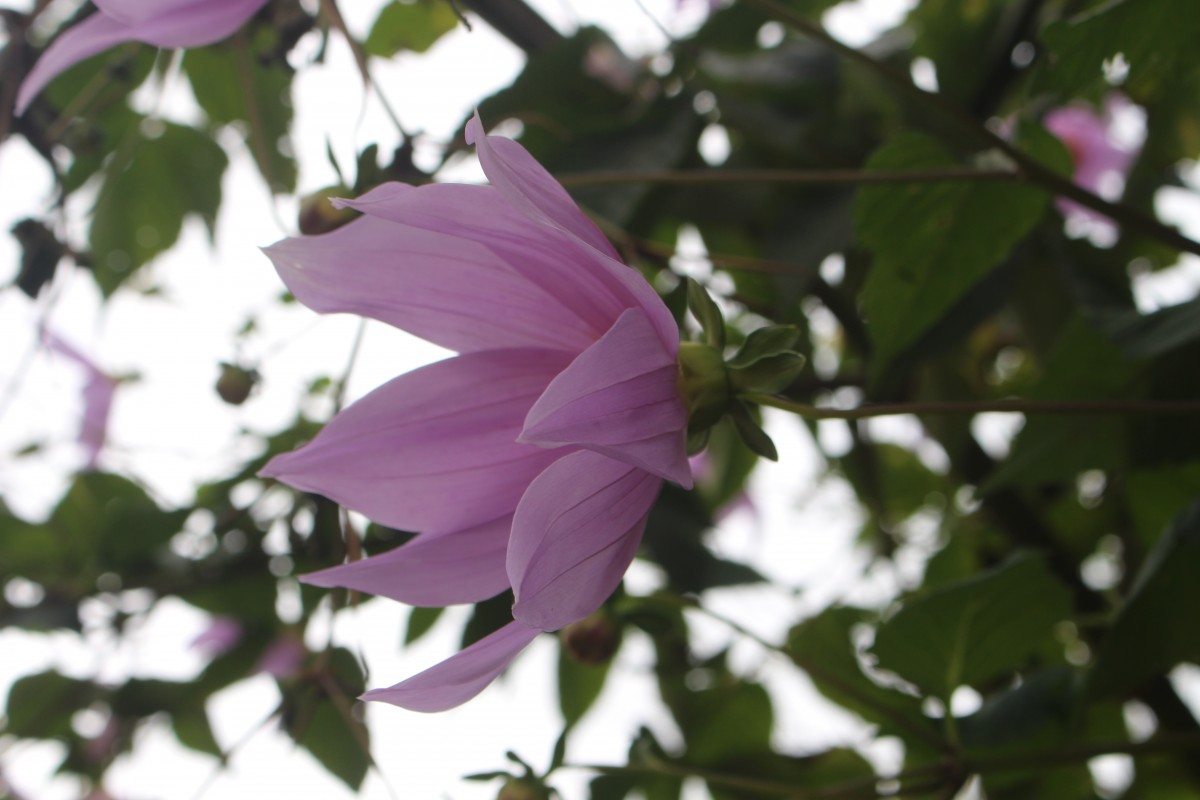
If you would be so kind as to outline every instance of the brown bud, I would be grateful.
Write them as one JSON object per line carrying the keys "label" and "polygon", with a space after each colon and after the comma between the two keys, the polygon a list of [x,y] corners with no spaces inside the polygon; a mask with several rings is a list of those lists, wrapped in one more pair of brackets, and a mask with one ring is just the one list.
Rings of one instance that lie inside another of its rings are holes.
{"label": "brown bud", "polygon": [[216,393],[227,403],[234,405],[241,405],[248,397],[260,378],[256,370],[248,369],[231,364],[222,362],[220,375],[215,385]]}
{"label": "brown bud", "polygon": [[602,609],[583,619],[571,624],[559,631],[560,640],[568,656],[577,662],[594,665],[606,663],[613,657],[620,644],[620,631],[607,612]]}
{"label": "brown bud", "polygon": [[331,202],[331,198],[347,197],[353,194],[349,189],[339,186],[330,186],[308,195],[301,200],[298,222],[299,231],[305,235],[315,235],[332,231],[340,227],[355,218],[359,213],[351,209],[337,209]]}
{"label": "brown bud", "polygon": [[519,778],[510,778],[504,785],[497,796],[497,800],[549,800],[551,795],[549,789],[529,779]]}

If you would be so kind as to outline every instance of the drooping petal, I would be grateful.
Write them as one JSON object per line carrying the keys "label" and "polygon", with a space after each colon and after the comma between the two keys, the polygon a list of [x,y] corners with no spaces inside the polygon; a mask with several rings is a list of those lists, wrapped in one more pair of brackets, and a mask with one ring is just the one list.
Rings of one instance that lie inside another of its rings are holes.
{"label": "drooping petal", "polygon": [[361,699],[386,702],[415,711],[428,712],[444,711],[466,702],[486,688],[541,631],[514,621],[444,661],[390,688],[370,690]]}
{"label": "drooping petal", "polygon": [[644,313],[636,307],[623,313],[611,330],[554,379],[529,412],[520,440],[545,446],[578,445],[628,463],[690,488],[693,481],[686,453],[687,412],[677,386],[678,369],[673,355],[665,351]]}
{"label": "drooping petal", "polygon": [[381,320],[434,343],[461,352],[506,347],[550,347],[578,351],[595,339],[588,327],[545,292],[477,242],[367,216],[325,235],[285,239],[265,249],[290,291],[304,304],[321,313],[349,312]]}
{"label": "drooping petal", "polygon": [[528,217],[542,220],[572,234],[611,258],[619,260],[618,254],[600,230],[578,207],[565,189],[519,143],[504,137],[488,137],[477,112],[466,126],[466,141],[476,146],[483,170],[489,181],[515,207]]}
{"label": "drooping petal", "polygon": [[300,489],[320,493],[381,523],[407,530],[433,534],[460,531],[512,513],[530,481],[558,457],[557,453],[516,442],[526,411],[570,356],[549,350],[511,349],[469,354],[439,362],[397,377],[339,413],[305,448],[273,458],[261,473]]}
{"label": "drooping petal", "polygon": [[95,363],[76,348],[50,330],[42,330],[42,340],[48,350],[62,355],[81,367],[87,379],[82,392],[83,402],[83,415],[77,440],[83,448],[86,456],[85,469],[95,469],[106,440],[109,419],[118,381],[99,368]]}
{"label": "drooping petal", "polygon": [[107,0],[101,3],[102,10],[62,33],[45,51],[23,81],[19,91],[15,111],[21,115],[32,100],[54,77],[83,60],[124,42],[139,41],[160,47],[193,47],[212,43],[228,37],[264,5],[267,0],[195,0],[189,3],[171,2],[167,8],[155,7],[152,13],[144,9],[145,4],[126,0]]}
{"label": "drooping petal", "polygon": [[[607,331],[620,314],[632,306],[643,307],[665,344],[673,353],[678,344],[678,329],[668,310],[648,283],[635,271],[555,227],[539,223],[518,212],[495,187],[454,184],[433,184],[416,187],[390,182],[354,200],[335,201],[335,205],[356,209],[367,215],[477,243],[551,299],[538,311],[548,337],[561,338],[559,331],[568,330],[572,347],[578,352]],[[577,341],[576,330],[586,333],[586,342]]]}
{"label": "drooping petal", "polygon": [[302,582],[323,587],[342,587],[390,598],[415,606],[439,606],[477,602],[499,594],[509,586],[505,565],[507,544],[513,515],[506,516],[462,531],[437,535],[423,534],[391,551],[303,576]]}
{"label": "drooping petal", "polygon": [[617,587],[636,552],[648,514],[662,485],[662,479],[629,465],[589,451],[578,451],[554,463],[535,479],[517,507],[508,549],[507,569],[515,593],[514,618],[527,625],[545,630],[556,630],[595,611]]}

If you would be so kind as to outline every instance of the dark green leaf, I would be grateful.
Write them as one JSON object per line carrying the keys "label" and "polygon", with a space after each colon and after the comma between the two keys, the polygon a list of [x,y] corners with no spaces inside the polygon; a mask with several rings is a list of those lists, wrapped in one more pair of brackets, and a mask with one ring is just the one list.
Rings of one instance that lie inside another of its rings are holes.
{"label": "dark green leaf", "polygon": [[432,608],[414,607],[410,611],[406,621],[405,630],[403,641],[405,645],[411,644],[419,639],[433,627],[442,614],[444,608]]}
{"label": "dark green leaf", "polygon": [[568,729],[574,726],[593,705],[603,689],[609,672],[611,661],[595,664],[582,663],[576,659],[569,657],[565,649],[560,647],[557,667],[559,706],[565,725]]}
{"label": "dark green leaf", "polygon": [[394,0],[382,9],[372,26],[364,45],[364,50],[370,55],[390,58],[401,51],[426,52],[441,36],[455,28],[459,22],[453,6],[443,0],[422,0],[418,2]]}
{"label": "dark green leaf", "polygon": [[1090,683],[1092,693],[1102,696],[1128,691],[1183,661],[1200,659],[1200,626],[1195,625],[1195,609],[1200,607],[1200,583],[1197,579],[1197,567],[1200,563],[1200,503],[1193,503],[1172,524],[1149,555],[1111,629],[1101,644]]}
{"label": "dark green leaf", "polygon": [[[865,289],[864,300],[870,334],[876,347],[879,369],[937,323],[967,291],[1005,259],[1011,249],[1032,229],[1046,210],[1048,198],[1044,192],[1014,183],[916,182],[905,184],[862,188],[855,207],[855,229],[859,240],[875,254]],[[905,133],[893,138],[870,158],[868,169],[916,170],[954,166],[959,162],[939,143],[919,134]]]}
{"label": "dark green leaf", "polygon": [[1070,613],[1070,594],[1049,571],[1042,559],[1028,555],[1019,555],[992,570],[961,582],[946,585],[911,599],[878,628],[873,650],[880,667],[894,672],[930,694],[948,701],[954,690],[963,685],[976,686],[1017,669],[1052,636],[1053,625]]}
{"label": "dark green leaf", "polygon": [[71,733],[71,718],[74,713],[89,706],[99,695],[97,688],[89,682],[68,678],[52,670],[18,679],[12,685],[7,699],[4,713],[7,720],[5,728],[6,733],[28,738],[52,738],[65,736]]}
{"label": "dark green leaf", "polygon": [[686,278],[688,301],[688,307],[704,332],[706,343],[719,352],[725,347],[725,322],[722,312],[703,286],[692,278]]}

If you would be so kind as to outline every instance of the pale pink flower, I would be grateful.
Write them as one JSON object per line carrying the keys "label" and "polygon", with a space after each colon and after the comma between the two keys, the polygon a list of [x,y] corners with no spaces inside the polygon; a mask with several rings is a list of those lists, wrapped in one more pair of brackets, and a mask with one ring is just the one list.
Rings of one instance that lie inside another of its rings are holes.
{"label": "pale pink flower", "polygon": [[49,46],[25,78],[18,93],[16,113],[21,114],[37,94],[55,77],[78,62],[123,43],[137,41],[163,48],[195,47],[214,43],[231,35],[265,4],[267,0],[93,0],[99,11],[60,35]]}
{"label": "pale pink flower", "polygon": [[243,633],[243,627],[237,619],[227,616],[218,616],[213,618],[208,626],[190,642],[190,648],[201,651],[208,659],[214,659],[233,648],[241,640]]}
{"label": "pale pink flower", "polygon": [[278,679],[284,679],[292,677],[300,670],[307,656],[307,651],[301,641],[293,636],[285,634],[277,637],[268,644],[264,650],[252,673],[264,672]]}
{"label": "pale pink flower", "polygon": [[[1073,180],[1079,186],[1110,201],[1119,199],[1125,180],[1141,146],[1127,140],[1123,141],[1115,135],[1115,119],[1131,103],[1120,94],[1112,93],[1106,98],[1104,112],[1099,113],[1089,105],[1075,104],[1054,109],[1045,115],[1043,122],[1046,128],[1063,142],[1072,157],[1074,167]],[[1109,217],[1061,196],[1056,201],[1059,210],[1068,217],[1085,218],[1109,222]]]}
{"label": "pale pink flower", "polygon": [[106,438],[111,407],[118,380],[97,367],[95,363],[67,342],[48,330],[42,330],[42,341],[49,351],[62,355],[80,366],[86,376],[83,392],[84,409],[79,433],[77,439],[82,446],[86,456],[85,469],[95,469]]}
{"label": "pale pink flower", "polygon": [[477,116],[467,127],[491,186],[387,184],[346,205],[366,216],[328,235],[283,240],[266,251],[298,300],[321,312],[346,311],[380,319],[461,354],[400,376],[343,411],[304,449],[275,458],[263,472],[298,488],[321,493],[384,524],[421,533],[416,539],[390,552],[307,576],[311,584],[354,588],[418,606],[477,602],[513,587],[513,622],[437,666],[391,688],[371,691],[365,697],[424,711],[442,710],[463,703],[485,688],[540,631],[555,630],[593,613],[618,586],[639,544],[648,514],[664,478],[691,487],[685,444],[687,413],[677,387],[678,326],[656,293],[638,273],[621,263],[615,250],[557,182],[516,142],[486,135]]}

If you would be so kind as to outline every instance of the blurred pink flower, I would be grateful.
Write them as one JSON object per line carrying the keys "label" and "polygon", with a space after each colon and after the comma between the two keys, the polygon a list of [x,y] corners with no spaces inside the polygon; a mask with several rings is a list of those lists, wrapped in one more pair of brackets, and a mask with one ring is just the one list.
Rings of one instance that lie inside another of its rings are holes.
{"label": "blurred pink flower", "polygon": [[18,93],[16,113],[21,114],[37,94],[55,77],[78,62],[125,42],[137,41],[164,48],[192,47],[214,43],[231,35],[268,0],[93,0],[99,10],[57,37],[45,51],[25,78]]}
{"label": "blurred pink flower", "polygon": [[201,651],[208,659],[214,659],[233,648],[242,639],[243,631],[241,624],[234,618],[226,616],[218,616],[213,618],[208,626],[190,642],[190,648]]}
{"label": "blurred pink flower", "polygon": [[86,456],[85,470],[95,469],[107,435],[107,429],[112,403],[118,380],[100,369],[77,349],[49,330],[42,330],[42,341],[49,351],[59,354],[81,366],[86,376],[83,392],[84,410],[81,425],[77,440],[83,446]]}
{"label": "blurred pink flower", "polygon": [[284,679],[294,676],[300,669],[308,654],[302,642],[294,637],[286,634],[277,637],[267,645],[252,673],[264,672],[278,679]]}
{"label": "blurred pink flower", "polygon": [[[1044,126],[1064,143],[1070,153],[1074,164],[1074,183],[1108,200],[1119,199],[1125,179],[1140,148],[1140,144],[1121,141],[1114,136],[1114,121],[1122,111],[1132,105],[1123,95],[1113,92],[1106,99],[1103,114],[1086,105],[1074,104],[1054,109],[1047,113],[1043,120]],[[1068,217],[1086,218],[1110,222],[1108,217],[1061,196],[1055,202],[1061,212]]]}
{"label": "blurred pink flower", "polygon": [[618,586],[640,542],[647,516],[664,478],[691,487],[685,444],[687,413],[677,387],[678,327],[650,284],[620,261],[616,251],[564,190],[519,144],[486,134],[477,116],[467,127],[491,186],[387,184],[346,205],[366,216],[328,235],[283,240],[266,251],[298,300],[321,312],[346,311],[380,319],[461,354],[400,376],[338,414],[308,446],[270,461],[263,473],[301,489],[321,493],[379,522],[422,534],[393,551],[307,576],[311,584],[354,588],[416,605],[469,604],[514,588],[513,622],[438,665],[391,688],[371,691],[364,697],[429,712],[464,703],[483,689],[539,632],[558,629],[595,611]]}

